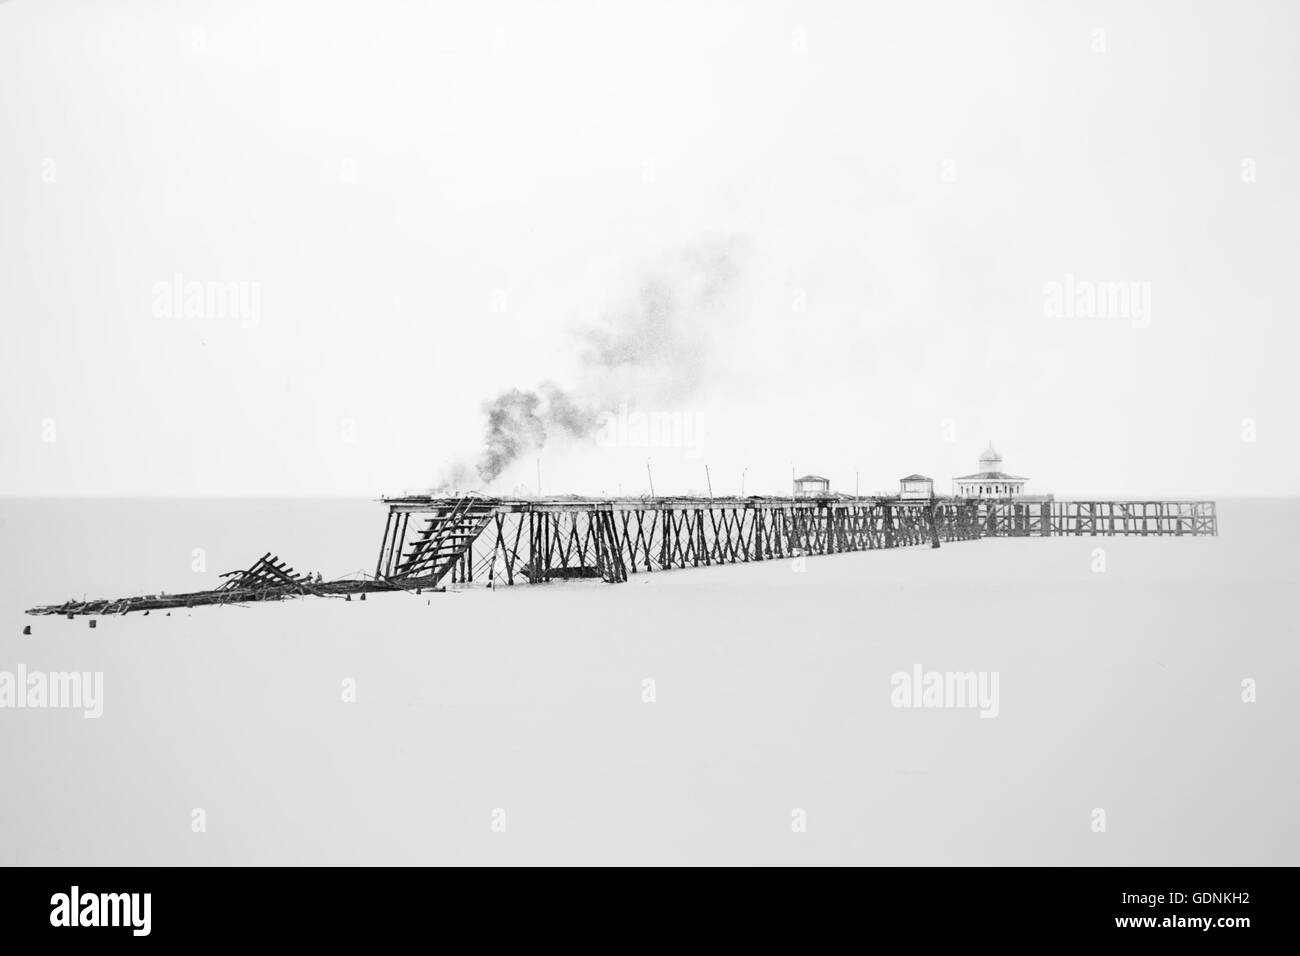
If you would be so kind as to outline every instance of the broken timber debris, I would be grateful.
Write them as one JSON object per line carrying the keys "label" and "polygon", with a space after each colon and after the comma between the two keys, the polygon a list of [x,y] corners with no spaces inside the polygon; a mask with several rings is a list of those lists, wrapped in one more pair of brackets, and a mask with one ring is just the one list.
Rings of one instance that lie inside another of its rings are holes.
{"label": "broken timber debris", "polygon": [[71,601],[55,606],[31,608],[27,613],[37,615],[64,614],[69,620],[78,615],[126,614],[135,611],[158,609],[275,601],[304,596],[345,596],[350,600],[350,594],[381,590],[406,590],[402,585],[370,580],[344,580],[329,582],[312,579],[311,575],[297,573],[277,557],[268,552],[245,570],[228,572],[220,576],[225,581],[215,589],[190,593],[148,595],[107,600]]}

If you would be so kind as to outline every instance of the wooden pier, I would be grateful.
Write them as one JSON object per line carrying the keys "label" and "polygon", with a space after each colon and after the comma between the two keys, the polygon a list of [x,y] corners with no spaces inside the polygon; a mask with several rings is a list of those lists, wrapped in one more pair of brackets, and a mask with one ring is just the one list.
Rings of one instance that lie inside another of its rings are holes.
{"label": "wooden pier", "polygon": [[929,545],[996,537],[1103,536],[1201,536],[1218,534],[1214,501],[1107,501],[860,498],[585,498],[511,499],[471,496],[458,498],[408,497],[385,499],[389,512],[375,572],[376,579],[398,586],[429,586],[447,578],[453,583],[487,582],[510,585],[570,578],[600,578],[611,583],[626,581],[629,574],[886,548]]}
{"label": "wooden pier", "polygon": [[154,594],[107,600],[73,601],[30,609],[29,614],[78,616],[275,601],[308,596],[364,599],[368,592],[441,590],[439,583],[508,585],[590,577],[621,584],[630,574],[890,548],[923,546],[1000,537],[1099,536],[1210,536],[1218,534],[1214,501],[1071,501],[1040,499],[983,500],[954,498],[913,499],[846,497],[802,498],[588,498],[512,499],[469,496],[453,498],[411,497],[383,499],[389,510],[374,577],[327,582],[297,573],[269,552],[247,569],[222,575],[226,582],[212,590],[168,595]]}

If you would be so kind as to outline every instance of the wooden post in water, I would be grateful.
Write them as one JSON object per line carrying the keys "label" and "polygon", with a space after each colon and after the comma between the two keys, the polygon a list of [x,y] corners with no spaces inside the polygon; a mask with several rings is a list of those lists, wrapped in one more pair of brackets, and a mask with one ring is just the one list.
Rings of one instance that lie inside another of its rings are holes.
{"label": "wooden post in water", "polygon": [[390,509],[386,522],[385,530],[377,563],[375,573],[376,579],[380,578],[384,571],[384,565],[385,553],[388,548],[390,535],[393,522],[393,511]]}

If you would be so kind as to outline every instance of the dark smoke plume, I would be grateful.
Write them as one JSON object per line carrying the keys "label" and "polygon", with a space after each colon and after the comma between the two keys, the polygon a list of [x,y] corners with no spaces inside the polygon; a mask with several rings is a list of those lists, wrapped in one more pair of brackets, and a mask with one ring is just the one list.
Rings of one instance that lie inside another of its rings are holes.
{"label": "dark smoke plume", "polygon": [[481,482],[488,483],[498,477],[505,468],[529,450],[542,447],[554,428],[576,437],[587,435],[595,428],[598,418],[596,412],[583,407],[568,394],[552,383],[545,383],[535,391],[509,389],[484,405],[487,423],[484,447],[477,469]]}
{"label": "dark smoke plume", "polygon": [[[483,405],[487,418],[484,447],[476,466],[479,483],[486,485],[527,452],[541,448],[557,432],[580,438],[594,433],[602,410],[613,406],[616,398],[664,401],[688,397],[702,381],[711,319],[735,284],[739,271],[737,244],[731,240],[698,243],[663,259],[643,277],[627,300],[606,311],[597,322],[573,329],[585,363],[578,385],[567,390],[549,381],[532,390],[509,389]],[[451,468],[438,491],[462,490],[476,484],[469,468],[462,464]]]}
{"label": "dark smoke plume", "polygon": [[536,393],[511,389],[485,405],[488,420],[484,449],[478,469],[483,481],[489,482],[498,476],[502,470],[529,448],[539,446],[545,442],[547,435],[545,425],[538,411],[542,401]]}

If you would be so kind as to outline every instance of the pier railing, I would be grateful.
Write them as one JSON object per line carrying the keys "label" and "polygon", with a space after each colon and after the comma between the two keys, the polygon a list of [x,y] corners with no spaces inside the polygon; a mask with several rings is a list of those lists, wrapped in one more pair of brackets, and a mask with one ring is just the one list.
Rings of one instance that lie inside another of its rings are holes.
{"label": "pier railing", "polygon": [[1176,536],[1217,535],[1217,515],[1215,501],[1151,500],[1063,500],[1019,502],[1012,500],[979,502],[982,537],[1040,536]]}

